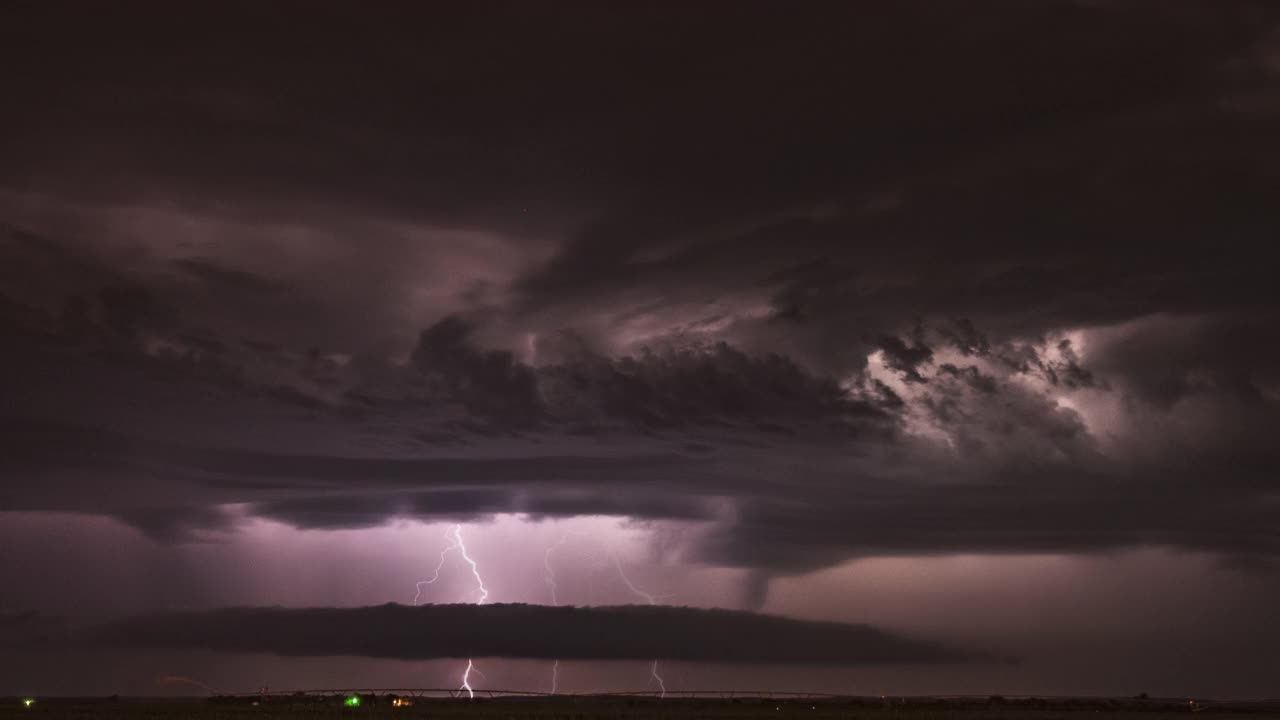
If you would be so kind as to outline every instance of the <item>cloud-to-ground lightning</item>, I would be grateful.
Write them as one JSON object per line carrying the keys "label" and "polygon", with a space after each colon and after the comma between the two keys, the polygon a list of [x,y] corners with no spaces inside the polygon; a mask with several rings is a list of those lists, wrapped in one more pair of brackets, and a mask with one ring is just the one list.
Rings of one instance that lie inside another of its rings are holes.
{"label": "cloud-to-ground lightning", "polygon": [[660,698],[665,698],[666,689],[664,680],[658,672],[658,659],[653,659],[651,667],[651,676],[657,683],[660,689]]}
{"label": "cloud-to-ground lightning", "polygon": [[[555,574],[550,561],[552,552],[557,548],[564,545],[568,539],[568,532],[562,536],[558,542],[548,547],[544,554],[544,566],[546,574],[546,582],[550,591],[551,601],[552,606],[558,606],[557,587]],[[558,689],[558,671],[559,659],[553,662],[551,677],[551,694],[556,694]]]}
{"label": "cloud-to-ground lightning", "polygon": [[[451,543],[441,551],[440,560],[436,567],[433,575],[430,579],[419,581],[416,585],[417,591],[414,598],[414,605],[419,604],[423,585],[432,584],[438,579],[449,552],[456,549],[463,559],[469,566],[478,586],[479,595],[475,604],[479,605],[484,603],[488,598],[489,594],[475,560],[469,555],[461,533],[461,524],[453,526],[446,534]],[[473,671],[484,677],[482,673],[474,666],[473,660],[469,658],[461,679],[461,685],[460,690],[465,690],[470,698],[474,698],[474,691],[470,683],[470,676]]]}
{"label": "cloud-to-ground lightning", "polygon": [[455,525],[453,531],[454,538],[461,555],[468,564],[477,582],[480,594],[476,602],[477,605],[483,604],[487,598],[489,593],[478,570],[478,565],[469,555],[461,535],[461,525]]}
{"label": "cloud-to-ground lightning", "polygon": [[648,604],[653,605],[658,604],[657,596],[638,589],[632,582],[626,574],[615,554],[612,559],[619,576],[630,591],[637,596],[645,600]]}
{"label": "cloud-to-ground lightning", "polygon": [[[423,585],[431,584],[438,580],[441,571],[447,559],[447,555],[451,550],[458,549],[459,545],[459,541],[453,538],[451,532],[447,531],[445,536],[452,542],[441,551],[439,561],[431,578],[426,580],[418,581],[415,586],[416,590],[413,602],[413,605],[418,605],[422,592]],[[455,525],[454,532],[458,529]]]}
{"label": "cloud-to-ground lightning", "polygon": [[[631,592],[637,596],[646,600],[649,605],[658,605],[658,596],[646,592],[641,590],[635,586],[626,574],[618,560],[616,555],[612,555],[612,559],[619,576]],[[651,677],[657,684],[660,690],[660,697],[665,698],[665,683],[658,671],[658,659],[652,661],[651,670]]]}
{"label": "cloud-to-ground lightning", "polygon": [[468,698],[474,698],[474,691],[470,683],[470,674],[475,669],[474,666],[473,660],[469,657],[466,667],[462,676],[460,690],[465,690],[468,694]]}
{"label": "cloud-to-ground lightning", "polygon": [[[480,594],[476,602],[477,605],[483,604],[489,595],[478,569],[478,565],[468,552],[461,534],[461,525],[455,525],[453,529],[453,536],[462,557],[468,564],[477,582]],[[461,689],[466,690],[470,699],[474,697],[474,691],[470,683],[470,674],[475,669],[473,661],[470,657],[463,674]]]}
{"label": "cloud-to-ground lightning", "polygon": [[552,553],[555,549],[564,545],[568,539],[567,533],[561,537],[559,541],[549,546],[544,553],[544,563],[546,583],[549,589],[551,598],[551,604],[558,607],[557,586],[555,573],[550,561]]}

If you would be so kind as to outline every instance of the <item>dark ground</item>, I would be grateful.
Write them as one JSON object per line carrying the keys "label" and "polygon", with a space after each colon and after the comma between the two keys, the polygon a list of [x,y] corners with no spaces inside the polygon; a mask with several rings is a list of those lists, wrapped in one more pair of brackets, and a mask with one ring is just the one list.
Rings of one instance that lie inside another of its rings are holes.
{"label": "dark ground", "polygon": [[969,720],[1012,720],[1025,717],[1040,720],[1108,720],[1121,717],[1136,720],[1161,720],[1168,718],[1241,716],[1280,718],[1280,703],[1234,703],[1203,707],[1195,712],[1187,701],[1089,700],[946,700],[928,699],[839,701],[670,699],[630,698],[572,698],[538,699],[520,698],[461,700],[414,698],[412,707],[392,707],[389,697],[366,697],[360,707],[344,707],[340,696],[300,698],[276,697],[254,705],[252,699],[218,702],[198,700],[95,700],[39,699],[30,707],[24,707],[20,699],[8,699],[0,707],[0,720],[23,718],[192,718],[212,720],[223,718],[293,718],[426,717],[442,720],[801,720],[928,720],[954,718]]}

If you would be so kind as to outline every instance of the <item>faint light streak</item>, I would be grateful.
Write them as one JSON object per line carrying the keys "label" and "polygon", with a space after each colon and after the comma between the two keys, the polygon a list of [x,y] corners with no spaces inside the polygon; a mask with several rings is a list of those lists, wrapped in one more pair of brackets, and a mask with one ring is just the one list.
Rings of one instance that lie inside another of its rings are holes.
{"label": "faint light streak", "polygon": [[[635,586],[626,574],[618,560],[616,555],[612,555],[612,559],[619,576],[631,592],[637,596],[646,600],[649,605],[659,605],[657,596],[641,590]],[[664,681],[658,671],[658,659],[652,661],[651,670],[651,677],[657,684],[660,689],[660,697],[665,698],[666,689]]]}
{"label": "faint light streak", "polygon": [[637,596],[645,600],[649,605],[658,605],[657,596],[638,589],[632,582],[626,574],[616,556],[612,556],[613,563],[619,576],[630,591]]}
{"label": "faint light streak", "polygon": [[[545,580],[550,592],[552,606],[559,606],[555,573],[550,560],[553,551],[567,542],[569,534],[565,533],[561,537],[559,541],[547,547],[544,553]],[[551,671],[551,694],[558,694],[558,670],[559,662],[557,658],[553,663]]]}
{"label": "faint light streak", "polygon": [[652,661],[651,670],[651,678],[656,681],[660,689],[660,698],[665,698],[666,689],[664,680],[658,672],[658,660],[656,659]]}
{"label": "faint light streak", "polygon": [[551,598],[551,603],[554,607],[559,605],[557,594],[557,585],[555,573],[550,562],[552,552],[557,548],[562,546],[568,541],[568,533],[561,536],[559,541],[549,546],[544,553],[544,563],[546,583],[549,589]]}

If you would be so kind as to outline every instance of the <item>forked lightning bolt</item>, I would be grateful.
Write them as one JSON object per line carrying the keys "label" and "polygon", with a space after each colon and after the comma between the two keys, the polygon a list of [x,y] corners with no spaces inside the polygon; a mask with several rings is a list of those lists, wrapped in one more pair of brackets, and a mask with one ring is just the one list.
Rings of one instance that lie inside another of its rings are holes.
{"label": "forked lightning bolt", "polygon": [[[633,584],[623,569],[615,554],[612,558],[620,578],[632,593],[641,598],[645,599],[648,604],[653,605],[658,605],[658,597],[639,589]],[[665,698],[665,694],[666,690],[664,681],[658,672],[658,659],[652,661],[651,670],[651,677],[657,684],[660,689],[660,697]]]}
{"label": "forked lightning bolt", "polygon": [[[478,585],[480,595],[476,602],[477,605],[483,604],[489,595],[478,569],[477,563],[469,555],[462,537],[460,525],[454,525],[453,534],[462,557],[469,565]],[[469,658],[463,675],[461,689],[467,690],[469,698],[474,698],[474,692],[469,682],[470,675],[473,670],[479,673],[474,667],[473,661]]]}
{"label": "forked lightning bolt", "polygon": [[[552,552],[557,548],[565,544],[568,539],[568,532],[562,536],[558,542],[548,547],[544,554],[544,565],[546,576],[546,582],[550,591],[551,601],[552,606],[558,606],[557,587],[555,574],[550,561]],[[558,689],[558,671],[559,659],[553,662],[551,677],[551,694],[556,694]]]}
{"label": "forked lightning bolt", "polygon": [[432,584],[438,579],[441,571],[446,561],[447,555],[450,551],[461,547],[458,541],[451,536],[459,530],[457,525],[452,531],[446,531],[445,537],[451,540],[451,544],[444,548],[440,554],[440,559],[431,578],[416,583],[416,590],[413,602],[414,606],[418,605],[422,593],[423,585]]}
{"label": "forked lightning bolt", "polygon": [[[446,538],[450,539],[450,544],[441,551],[440,560],[431,579],[417,582],[416,587],[417,591],[414,598],[414,605],[418,605],[422,590],[422,586],[433,583],[437,580],[450,551],[458,550],[464,561],[468,564],[477,583],[479,594],[476,604],[480,605],[486,601],[489,594],[478,569],[476,561],[469,555],[461,533],[461,525],[455,525],[450,531],[446,532]],[[483,676],[474,665],[473,660],[469,658],[461,679],[461,685],[460,690],[465,690],[470,698],[474,698],[474,691],[470,683],[470,676],[473,671]]]}
{"label": "forked lightning bolt", "polygon": [[631,592],[637,596],[645,600],[649,605],[654,605],[658,604],[657,596],[650,594],[639,589],[634,585],[626,574],[615,555],[611,557],[620,577]]}
{"label": "forked lightning bolt", "polygon": [[453,531],[453,536],[462,557],[468,564],[477,582],[480,594],[476,602],[477,605],[483,604],[487,598],[489,593],[478,570],[477,563],[469,555],[462,538],[460,525],[455,525]]}

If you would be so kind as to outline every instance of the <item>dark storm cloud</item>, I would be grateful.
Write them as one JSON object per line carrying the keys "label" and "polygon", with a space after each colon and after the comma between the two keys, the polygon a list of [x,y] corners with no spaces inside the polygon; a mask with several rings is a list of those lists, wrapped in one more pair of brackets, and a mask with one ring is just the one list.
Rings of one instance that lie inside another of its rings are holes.
{"label": "dark storm cloud", "polygon": [[885,355],[886,363],[889,367],[902,373],[904,379],[909,382],[923,383],[927,382],[918,370],[919,366],[930,362],[933,356],[933,351],[917,339],[915,345],[909,345],[900,338],[892,336],[886,336],[880,340],[879,346]]}
{"label": "dark storm cloud", "polygon": [[[1171,467],[1148,469],[1161,476],[1114,478],[1092,476],[1085,471],[1046,468],[1011,481],[986,484],[923,485],[914,488],[882,485],[851,489],[825,497],[823,502],[745,502],[735,524],[722,526],[703,548],[707,562],[791,572],[801,569],[817,569],[850,556],[906,556],[950,553],[1089,553],[1144,546],[1190,546],[1227,556],[1272,557],[1280,553],[1280,537],[1273,529],[1280,520],[1280,509],[1267,499],[1280,468],[1280,456],[1273,452],[1254,457],[1230,456],[1194,469]],[[1211,473],[1221,481],[1231,477],[1226,486],[1205,485],[1197,473]]]}
{"label": "dark storm cloud", "polygon": [[985,375],[975,366],[970,365],[962,368],[952,364],[946,363],[939,366],[939,371],[960,379],[973,388],[985,393],[997,393],[997,383],[993,377]]}
{"label": "dark storm cloud", "polygon": [[[823,566],[851,556],[953,552],[1083,552],[1146,545],[1165,545],[1264,557],[1280,551],[1274,530],[1280,523],[1266,499],[1279,465],[1273,453],[1236,447],[1191,449],[1159,460],[1118,461],[1101,456],[1079,418],[1023,387],[970,366],[916,364],[916,371],[932,374],[918,407],[952,435],[955,456],[934,456],[892,429],[906,402],[871,401],[854,399],[780,358],[762,360],[722,346],[621,360],[580,353],[535,370],[504,354],[500,363],[537,382],[554,382],[567,397],[539,393],[534,415],[544,427],[529,439],[599,451],[598,442],[633,443],[637,408],[657,407],[662,422],[638,424],[678,438],[704,437],[712,453],[669,444],[666,454],[528,454],[536,446],[520,439],[509,457],[477,456],[347,455],[206,447],[181,430],[176,441],[86,426],[12,420],[5,427],[7,473],[40,482],[17,483],[4,492],[6,508],[108,512],[161,541],[185,540],[234,527],[234,519],[212,506],[247,503],[252,514],[307,528],[369,527],[400,517],[466,520],[506,511],[541,516],[612,514],[675,520],[717,520],[710,499],[732,496],[737,510],[694,553],[706,561],[784,573]],[[470,375],[458,364],[436,360],[428,367],[461,374],[466,383],[444,387],[444,400],[490,379],[503,387],[509,373]],[[193,379],[182,373],[161,386],[165,393],[199,391]],[[828,423],[849,422],[879,431],[823,434],[824,413]],[[567,407],[595,433],[560,431]],[[443,347],[463,357],[484,353],[458,340]],[[627,403],[610,399],[613,384],[625,386]],[[1121,334],[1115,343],[1150,342]],[[653,437],[641,435],[640,448],[653,448]],[[308,434],[319,430],[314,419],[303,426]],[[1264,402],[1256,422],[1263,423],[1269,412]],[[1039,372],[1030,365],[1007,372]]]}
{"label": "dark storm cloud", "polygon": [[194,9],[149,1],[103,16],[51,1],[8,10],[0,35],[0,96],[18,110],[0,117],[0,283],[0,385],[5,403],[3,508],[109,513],[162,540],[227,529],[226,504],[306,528],[365,527],[395,516],[470,518],[508,510],[547,515],[603,513],[719,523],[701,557],[781,573],[874,553],[1081,551],[1149,544],[1266,555],[1276,553],[1275,491],[1280,309],[1274,283],[1277,179],[1275,8],[1260,2],[1174,3],[984,2],[953,7],[923,0],[870,6],[846,3],[637,6],[482,3],[456,7],[351,9],[236,2]]}
{"label": "dark storm cloud", "polygon": [[152,613],[87,631],[89,641],[122,648],[200,649],[230,652],[266,652],[289,656],[337,655],[406,659],[505,657],[583,660],[664,658],[670,660],[740,663],[859,665],[864,664],[926,664],[977,660],[984,656],[891,635],[870,626],[795,620],[736,611],[646,606],[596,607],[588,608],[503,604],[482,606],[472,605],[383,606],[360,608],[237,608],[185,613]]}
{"label": "dark storm cloud", "polygon": [[[509,485],[489,490],[450,490],[434,492],[392,493],[303,497],[254,504],[253,515],[287,523],[295,527],[311,529],[329,529],[371,527],[385,524],[390,517],[410,517],[425,520],[448,520],[461,522],[479,519],[498,513],[521,512],[533,517],[570,517],[580,515],[605,515],[672,520],[709,520],[715,517],[706,504],[691,496],[658,496],[632,490],[633,482],[625,473],[615,472],[606,481],[603,477],[595,489],[578,488],[572,481],[564,480],[552,486],[530,488],[508,480]],[[133,516],[125,515],[123,519],[135,524]]]}
{"label": "dark storm cloud", "polygon": [[169,543],[197,541],[202,537],[202,533],[227,531],[235,526],[235,518],[218,508],[171,506],[167,507],[146,507],[122,511],[116,514],[117,519],[133,527],[148,537],[159,542]]}
{"label": "dark storm cloud", "polygon": [[245,291],[254,293],[273,292],[282,289],[276,284],[251,272],[223,267],[211,261],[197,258],[185,258],[174,262],[175,267],[211,285],[222,285],[234,291]]}
{"label": "dark storm cloud", "polygon": [[261,503],[253,509],[256,515],[282,521],[299,528],[322,529],[374,526],[384,523],[388,517],[401,514],[467,519],[485,514],[510,509],[512,502],[509,494],[500,489],[491,491],[481,490],[448,491],[437,493],[421,493],[409,498],[386,495],[315,497]]}
{"label": "dark storm cloud", "polygon": [[[1150,311],[1263,301],[1261,265],[1217,257],[1221,243],[1257,243],[1267,236],[1272,179],[1252,165],[1274,142],[1265,119],[1224,109],[1225,99],[1266,87],[1264,43],[1275,12],[1261,3],[1147,6],[993,2],[960,11],[920,2],[875,9],[819,3],[780,16],[770,4],[738,4],[730,16],[710,5],[666,11],[577,5],[548,11],[501,4],[432,14],[428,20],[384,8],[382,14],[228,6],[178,18],[164,5],[148,6],[147,24],[113,17],[87,28],[75,15],[33,6],[15,16],[15,66],[43,57],[39,72],[10,79],[11,91],[34,111],[9,120],[17,150],[11,185],[37,185],[47,174],[93,184],[70,137],[116,154],[134,184],[155,177],[206,193],[243,197],[243,177],[255,177],[251,194],[294,206],[309,194],[416,216],[465,218],[468,224],[506,228],[531,205],[539,217],[590,218],[546,264],[519,280],[520,298],[509,310],[526,317],[538,310],[572,322],[590,307],[641,298],[700,299],[763,283],[774,292],[779,320],[808,319],[806,330],[739,330],[763,343],[787,339],[807,361],[876,342],[918,314],[957,313],[1000,328],[1117,319]],[[198,34],[192,27],[234,27],[240,51],[230,60]],[[47,46],[24,47],[36,37],[83,43],[96,59],[90,67]],[[31,154],[35,139],[53,132],[75,166],[55,153]],[[292,53],[275,50],[279,27],[307,40]],[[57,102],[42,91],[41,74],[60,81]],[[151,62],[124,47],[172,55],[172,62]],[[106,86],[137,103],[101,103]],[[790,269],[817,266],[825,272],[788,275]]]}
{"label": "dark storm cloud", "polygon": [[423,374],[426,382],[440,384],[439,391],[461,404],[472,414],[483,417],[501,418],[504,423],[516,427],[525,426],[537,420],[538,406],[536,379],[530,367],[516,361],[511,352],[479,349],[469,342],[470,327],[462,320],[451,315],[423,331],[411,357],[411,365]]}
{"label": "dark storm cloud", "polygon": [[361,458],[318,454],[308,455],[288,455],[272,453],[197,452],[177,457],[174,463],[191,470],[225,475],[234,478],[261,478],[269,482],[274,480],[311,484],[315,487],[345,487],[356,477],[359,484],[377,487],[415,487],[427,482],[468,487],[509,483],[519,485],[558,482],[589,483],[619,472],[624,461],[642,472],[660,472],[666,466],[680,466],[686,470],[688,462],[676,456],[633,456],[623,459],[618,456],[578,457],[558,455],[505,458]]}
{"label": "dark storm cloud", "polygon": [[[1013,211],[999,230],[1015,231],[1053,203],[1049,188],[1029,186],[1010,204],[988,185],[960,227],[948,227],[946,213],[966,213],[965,205],[949,205],[918,214],[915,225],[840,217],[856,209],[869,194],[880,193],[870,209],[890,208],[892,217],[917,206],[912,177],[966,165],[1015,138],[1055,137],[1060,128],[1143,111],[1174,99],[1206,97],[1218,66],[1252,41],[1250,6],[1234,5],[1228,11],[1088,8],[1075,3],[1005,4],[948,9],[910,3],[872,9],[814,5],[807,12],[770,17],[767,31],[740,58],[730,49],[723,65],[709,62],[695,69],[735,68],[713,89],[689,82],[708,97],[680,116],[687,133],[662,135],[671,125],[656,127],[654,170],[670,157],[672,169],[582,232],[555,261],[525,285],[543,301],[618,292],[618,286],[717,281],[743,271],[768,272],[772,264],[861,258],[883,254],[886,231],[899,230],[898,240],[934,242],[950,236],[1011,247],[1016,236],[974,239],[975,223],[993,203]],[[828,203],[838,207],[836,222],[805,218],[805,209]],[[1035,268],[1012,268],[1006,277],[1011,284],[1034,281]],[[749,26],[760,20],[749,7],[732,20]],[[657,261],[640,258],[651,245],[667,250]],[[882,194],[906,184],[902,200]],[[714,196],[698,196],[697,187],[715,187]],[[686,144],[696,138],[704,147],[691,153]],[[749,226],[749,232],[726,230],[724,224]],[[1018,56],[1016,69],[1005,60]]]}
{"label": "dark storm cloud", "polygon": [[[6,510],[60,510],[108,512],[160,540],[185,538],[187,529],[213,530],[229,528],[232,519],[208,504],[252,503],[254,514],[309,528],[367,527],[380,524],[394,516],[445,519],[469,519],[500,512],[525,511],[535,515],[609,514],[689,519],[706,517],[706,510],[687,492],[673,498],[653,493],[699,477],[702,491],[715,492],[714,471],[706,460],[674,454],[601,456],[525,455],[506,458],[479,457],[385,458],[213,450],[144,440],[96,428],[10,420],[3,423],[4,472],[28,481],[0,493],[0,507]],[[165,491],[153,492],[157,479]]]}
{"label": "dark storm cloud", "polygon": [[1280,374],[1280,335],[1270,315],[1241,314],[1233,316],[1208,316],[1195,318],[1184,324],[1165,318],[1117,335],[1094,364],[1098,371],[1130,377],[1130,390],[1137,400],[1168,409],[1183,399],[1200,395],[1224,394],[1236,398],[1254,409],[1268,405],[1267,393]]}
{"label": "dark storm cloud", "polygon": [[[591,234],[632,247],[668,232],[672,222],[697,224],[766,204],[783,207],[834,191],[862,188],[990,140],[1091,118],[1200,89],[1214,68],[1263,34],[1269,17],[1264,3],[1231,3],[1220,8],[1091,7],[1074,2],[1018,3],[1000,0],[960,9],[913,1],[875,9],[820,2],[780,13],[773,3],[737,3],[730,14],[714,4],[620,10],[587,2],[540,8],[508,3],[481,3],[462,8],[319,9],[303,4],[228,3],[181,14],[165,3],[145,2],[114,18],[85,18],[58,3],[29,4],[10,12],[4,39],[6,73],[3,91],[23,112],[5,118],[8,180],[15,184],[51,183],[106,192],[103,166],[125,184],[166,182],[217,197],[324,198],[375,209],[434,214],[448,212],[484,222],[519,221],[530,210],[543,217],[576,201],[611,210]],[[530,286],[552,290],[607,286],[629,254],[614,255],[585,237]],[[217,38],[235,35],[238,52],[229,58]]]}
{"label": "dark storm cloud", "polygon": [[723,342],[712,345],[650,351],[615,359],[587,353],[578,354],[565,362],[548,364],[538,369],[539,386],[551,415],[575,421],[620,421],[652,428],[679,428],[704,424],[746,423],[764,431],[793,432],[805,425],[871,430],[891,419],[875,402],[852,397],[832,379],[815,376],[784,355],[752,356]]}

